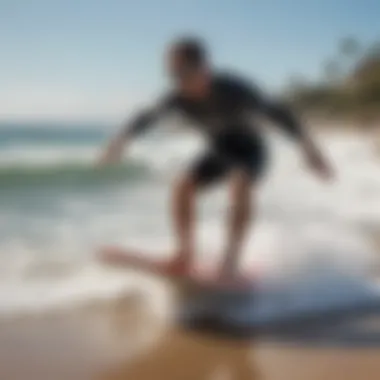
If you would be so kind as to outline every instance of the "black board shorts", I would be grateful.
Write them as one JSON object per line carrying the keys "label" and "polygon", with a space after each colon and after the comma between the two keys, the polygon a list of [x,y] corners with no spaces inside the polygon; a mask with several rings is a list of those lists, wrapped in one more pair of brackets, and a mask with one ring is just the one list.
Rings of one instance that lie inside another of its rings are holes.
{"label": "black board shorts", "polygon": [[190,171],[197,184],[203,186],[207,186],[225,178],[232,171],[237,170],[241,170],[249,176],[253,182],[261,178],[265,171],[267,162],[267,147],[261,136],[251,133],[246,130],[240,131],[233,130],[229,132],[221,134],[211,139],[211,143],[207,151],[196,160],[191,167]]}

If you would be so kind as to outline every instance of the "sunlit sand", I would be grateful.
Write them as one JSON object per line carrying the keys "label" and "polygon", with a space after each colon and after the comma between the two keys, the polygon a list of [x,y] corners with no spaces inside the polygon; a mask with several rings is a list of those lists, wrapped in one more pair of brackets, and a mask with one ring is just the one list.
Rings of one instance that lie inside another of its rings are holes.
{"label": "sunlit sand", "polygon": [[160,315],[137,296],[131,297],[127,296],[104,304],[90,305],[84,308],[57,312],[53,314],[23,316],[23,318],[3,320],[0,327],[0,378],[10,380],[58,380],[75,379],[120,380],[179,379],[183,380],[224,378],[241,379],[295,380],[312,379],[332,379],[337,380],[364,379],[368,380],[377,379],[380,368],[379,356],[380,350],[335,349],[311,348],[283,345],[251,340],[244,342],[232,341],[207,337],[197,333],[185,331],[172,325],[167,317],[171,315],[168,303],[166,313]]}

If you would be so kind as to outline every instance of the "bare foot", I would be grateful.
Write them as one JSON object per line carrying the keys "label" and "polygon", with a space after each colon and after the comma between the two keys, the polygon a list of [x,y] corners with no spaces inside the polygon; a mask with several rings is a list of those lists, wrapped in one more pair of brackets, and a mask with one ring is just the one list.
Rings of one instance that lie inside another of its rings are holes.
{"label": "bare foot", "polygon": [[192,256],[187,253],[186,254],[181,252],[181,253],[175,255],[175,257],[166,264],[167,266],[168,271],[173,274],[183,275],[184,274],[189,274],[191,270],[192,265],[191,264],[191,257]]}
{"label": "bare foot", "polygon": [[228,261],[223,261],[222,264],[219,269],[217,276],[219,281],[226,282],[233,282],[239,275],[237,268],[233,264]]}
{"label": "bare foot", "polygon": [[217,274],[217,281],[221,284],[226,286],[237,287],[244,287],[252,285],[252,279],[248,276],[244,274],[234,265],[230,265],[225,262],[220,268]]}
{"label": "bare foot", "polygon": [[106,247],[98,252],[99,258],[103,261],[110,264],[118,264],[124,257],[118,249],[111,247]]}

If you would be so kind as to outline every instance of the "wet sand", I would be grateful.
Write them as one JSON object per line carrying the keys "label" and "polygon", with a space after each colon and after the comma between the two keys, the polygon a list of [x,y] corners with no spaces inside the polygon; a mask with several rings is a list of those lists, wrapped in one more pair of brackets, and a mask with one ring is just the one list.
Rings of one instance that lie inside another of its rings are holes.
{"label": "wet sand", "polygon": [[261,342],[234,342],[209,338],[193,333],[183,331],[170,325],[165,318],[159,318],[155,312],[145,310],[136,300],[125,299],[101,305],[96,305],[79,310],[63,311],[48,315],[31,315],[16,319],[12,318],[0,322],[0,379],[9,380],[83,380],[87,379],[106,380],[122,380],[176,379],[187,380],[228,378],[241,379],[290,380],[330,380],[378,379],[380,371],[380,350],[331,349],[283,346]]}

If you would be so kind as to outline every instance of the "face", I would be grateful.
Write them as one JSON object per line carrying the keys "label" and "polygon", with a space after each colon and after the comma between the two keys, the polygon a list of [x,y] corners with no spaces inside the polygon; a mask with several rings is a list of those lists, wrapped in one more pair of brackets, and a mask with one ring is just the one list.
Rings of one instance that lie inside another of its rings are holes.
{"label": "face", "polygon": [[171,50],[168,55],[168,60],[167,64],[170,78],[174,83],[175,87],[182,93],[189,96],[200,97],[205,95],[207,91],[209,82],[209,78],[208,71],[206,67],[194,68],[189,68],[183,58],[180,54],[174,50]]}

